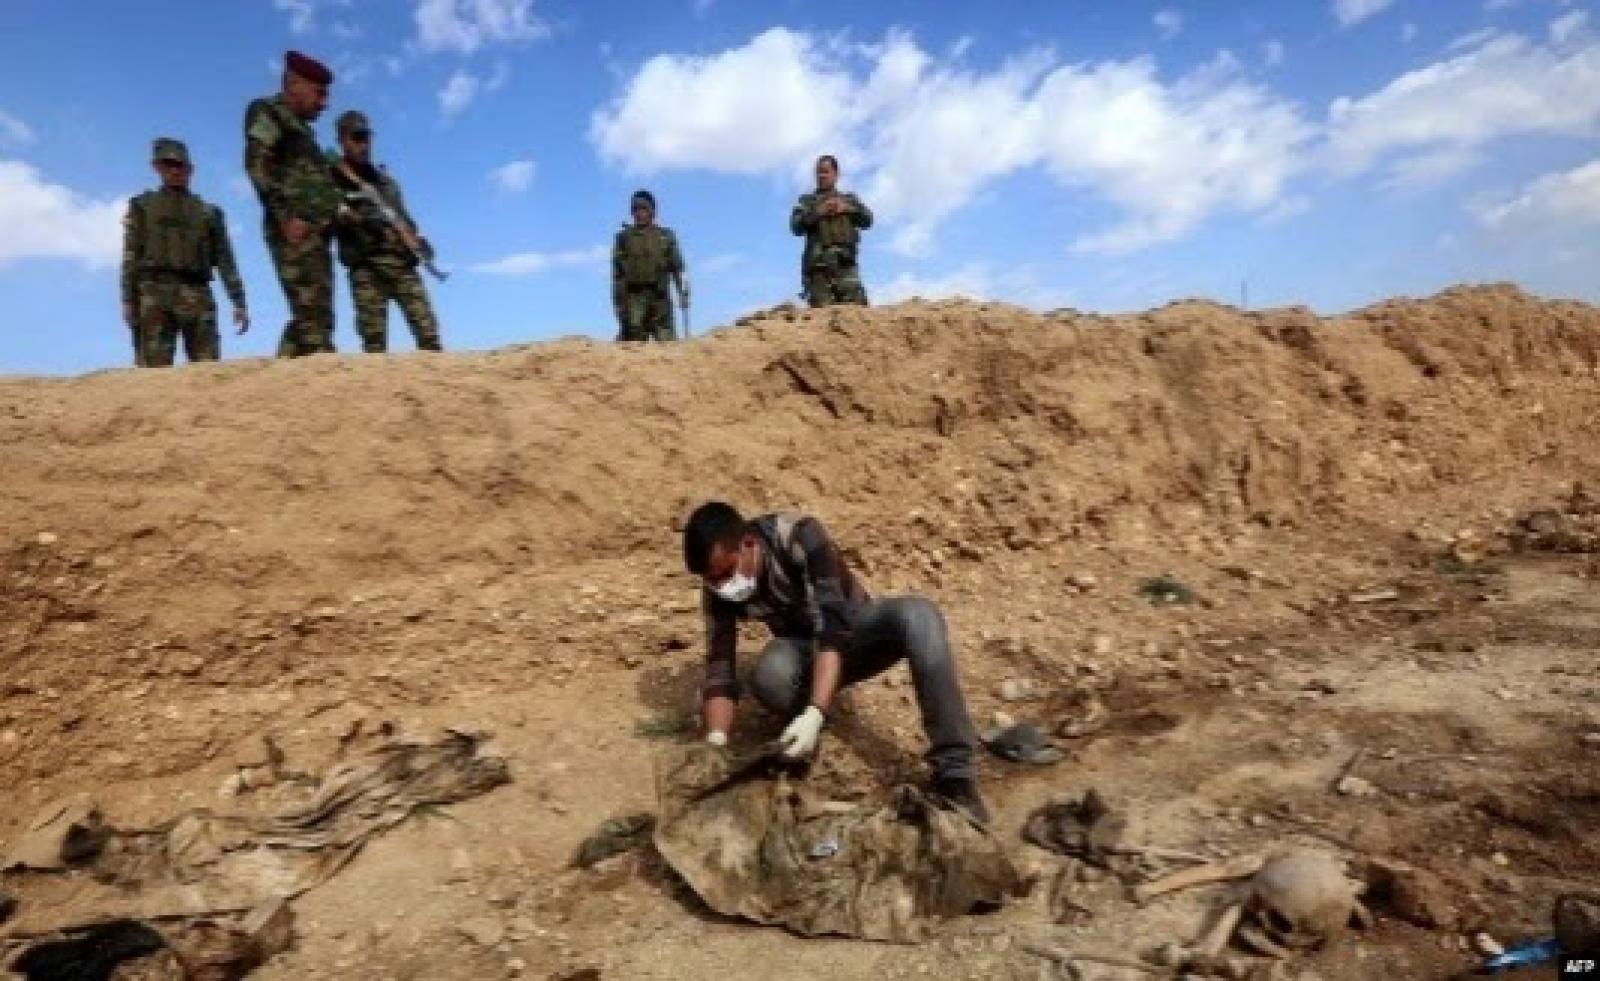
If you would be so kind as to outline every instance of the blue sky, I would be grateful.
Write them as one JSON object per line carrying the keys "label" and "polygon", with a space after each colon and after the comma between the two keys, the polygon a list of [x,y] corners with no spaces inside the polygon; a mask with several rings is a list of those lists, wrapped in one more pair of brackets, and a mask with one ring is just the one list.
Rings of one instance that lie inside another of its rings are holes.
{"label": "blue sky", "polygon": [[[1045,308],[1136,309],[1194,295],[1235,302],[1246,280],[1252,305],[1304,303],[1326,312],[1466,281],[1512,279],[1540,292],[1596,300],[1600,193],[1600,27],[1581,0],[1304,0],[1297,2],[987,2],[683,0],[606,4],[573,0],[57,0],[6,0],[0,21],[0,373],[74,373],[126,364],[115,271],[124,199],[152,185],[147,145],[157,134],[185,138],[197,160],[195,189],[227,211],[256,323],[247,338],[224,338],[228,356],[268,354],[286,313],[260,239],[260,210],[242,175],[242,110],[250,98],[274,92],[282,52],[291,46],[325,59],[340,75],[319,131],[328,144],[336,112],[359,107],[373,119],[377,146],[454,277],[433,289],[448,348],[482,348],[572,334],[612,337],[605,254],[634,187],[652,187],[683,245],[695,290],[697,330],[795,296],[798,248],[785,223],[816,152],[840,154],[845,183],[879,211],[862,263],[874,299],[965,293]],[[338,343],[357,348],[341,276]],[[390,320],[402,350],[410,343],[395,311]]]}

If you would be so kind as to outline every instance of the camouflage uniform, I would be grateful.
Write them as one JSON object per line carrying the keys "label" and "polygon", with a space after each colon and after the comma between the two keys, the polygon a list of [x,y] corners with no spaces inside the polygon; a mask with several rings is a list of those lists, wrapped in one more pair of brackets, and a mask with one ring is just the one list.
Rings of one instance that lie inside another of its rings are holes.
{"label": "camouflage uniform", "polygon": [[[263,205],[265,239],[291,312],[278,351],[280,358],[334,351],[333,278],[330,238],[341,198],[310,124],[295,115],[280,96],[254,100],[247,109],[244,122],[246,138],[245,168]],[[282,224],[294,216],[306,223],[308,232],[297,242],[288,242]]]}
{"label": "camouflage uniform", "polygon": [[[360,219],[342,223],[337,234],[340,262],[347,267],[359,333],[366,353],[381,353],[387,350],[387,305],[392,300],[400,306],[419,350],[442,351],[439,327],[426,290],[418,271],[419,259],[408,251],[397,236],[374,214],[364,214],[361,206],[355,208]],[[363,166],[347,160],[346,165],[376,190],[413,230],[417,227],[406,208],[399,185],[386,171],[368,164]],[[334,173],[339,186],[357,189],[342,174]]]}
{"label": "camouflage uniform", "polygon": [[619,321],[618,341],[672,341],[676,339],[670,289],[672,275],[684,272],[684,264],[675,235],[669,228],[651,223],[644,225],[624,225],[616,236],[613,252],[613,298]]}
{"label": "camouflage uniform", "polygon": [[[221,356],[215,304],[210,285],[214,269],[219,273],[234,308],[244,309],[245,297],[222,212],[189,191],[164,187],[132,198],[125,218],[121,279],[122,303],[134,311],[135,364],[144,367],[172,366],[180,334],[188,361],[216,361]],[[187,161],[187,152],[178,141],[157,140],[157,158]]]}
{"label": "camouflage uniform", "polygon": [[[833,190],[802,195],[792,211],[790,225],[792,233],[806,238],[802,261],[802,279],[806,296],[811,306],[818,307],[836,304],[868,304],[868,299],[860,275],[858,264],[859,233],[873,224],[873,213],[854,195]],[[852,209],[836,215],[823,215],[820,210],[825,201],[836,197],[848,202]]]}

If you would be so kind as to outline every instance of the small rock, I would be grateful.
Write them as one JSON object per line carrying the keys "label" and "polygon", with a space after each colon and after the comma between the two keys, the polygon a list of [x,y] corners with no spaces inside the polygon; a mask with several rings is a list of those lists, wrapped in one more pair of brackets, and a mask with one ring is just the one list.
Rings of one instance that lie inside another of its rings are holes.
{"label": "small rock", "polygon": [[1493,936],[1480,931],[1471,938],[1472,947],[1481,955],[1488,957],[1496,957],[1504,952],[1504,947]]}
{"label": "small rock", "polygon": [[1499,688],[1494,693],[1495,697],[1503,701],[1515,701],[1518,697],[1516,693],[1510,689],[1506,688]]}
{"label": "small rock", "polygon": [[1093,638],[1092,645],[1092,649],[1094,654],[1101,657],[1109,656],[1114,650],[1115,644],[1113,638],[1106,634],[1098,634]]}
{"label": "small rock", "polygon": [[57,534],[50,532],[39,532],[36,537],[37,544],[44,546],[50,546],[56,544],[59,540]]}
{"label": "small rock", "polygon": [[1509,867],[1510,861],[1508,857],[1502,852],[1494,852],[1491,857],[1492,863],[1502,868]]}
{"label": "small rock", "polygon": [[526,961],[520,958],[512,958],[505,963],[506,971],[509,976],[516,977],[521,975],[526,972],[528,966]]}
{"label": "small rock", "polygon": [[1010,728],[1016,724],[1016,719],[1007,712],[997,710],[992,714],[991,723],[993,728],[1002,730]]}
{"label": "small rock", "polygon": [[1376,797],[1379,793],[1378,787],[1360,776],[1349,775],[1342,778],[1338,783],[1336,789],[1338,793],[1345,796],[1367,798]]}
{"label": "small rock", "polygon": [[1027,679],[1012,678],[1003,681],[998,691],[998,697],[1004,702],[1016,702],[1030,699],[1036,696],[1033,683]]}
{"label": "small rock", "polygon": [[457,931],[468,940],[481,947],[495,947],[505,940],[505,927],[496,919],[484,916],[466,919],[458,924]]}
{"label": "small rock", "polygon": [[1090,592],[1098,586],[1098,578],[1090,573],[1074,573],[1068,577],[1067,582],[1074,588],[1082,592]]}
{"label": "small rock", "polygon": [[1600,731],[1584,733],[1580,738],[1580,743],[1585,746],[1600,747]]}

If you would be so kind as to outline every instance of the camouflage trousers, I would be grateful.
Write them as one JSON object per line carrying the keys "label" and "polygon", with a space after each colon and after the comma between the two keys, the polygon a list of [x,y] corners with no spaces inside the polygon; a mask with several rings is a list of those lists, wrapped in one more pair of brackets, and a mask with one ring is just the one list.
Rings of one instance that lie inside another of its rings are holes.
{"label": "camouflage trousers", "polygon": [[349,267],[348,273],[358,329],[365,353],[381,353],[387,350],[387,319],[389,301],[398,304],[412,333],[418,350],[441,351],[442,347],[438,324],[424,284],[414,265],[397,262],[370,262]]}
{"label": "camouflage trousers", "polygon": [[868,305],[868,299],[857,264],[835,267],[814,267],[805,274],[806,296],[811,307],[821,307],[840,304]]}
{"label": "camouflage trousers", "polygon": [[216,307],[209,283],[151,282],[141,282],[138,289],[136,365],[143,367],[168,367],[174,363],[178,338],[182,338],[185,355],[189,362],[214,361],[220,359],[220,338],[216,321]]}
{"label": "camouflage trousers", "polygon": [[290,319],[286,325],[277,351],[278,357],[296,357],[310,354],[334,352],[333,268],[330,243],[326,229],[309,231],[300,241],[291,243],[274,226],[269,226],[266,237],[269,250],[290,311]]}
{"label": "camouflage trousers", "polygon": [[649,341],[668,342],[676,340],[676,336],[670,292],[667,288],[638,288],[627,290],[623,295],[618,313],[620,329],[617,342],[642,342]]}

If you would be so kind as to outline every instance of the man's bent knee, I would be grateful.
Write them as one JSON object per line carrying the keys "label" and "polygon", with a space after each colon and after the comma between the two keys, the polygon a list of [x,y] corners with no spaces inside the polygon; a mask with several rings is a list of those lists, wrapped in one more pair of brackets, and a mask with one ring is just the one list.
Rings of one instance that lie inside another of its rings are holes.
{"label": "man's bent knee", "polygon": [[801,642],[784,638],[777,638],[770,642],[751,670],[749,688],[758,701],[775,714],[791,715],[800,710],[805,700],[806,654]]}

